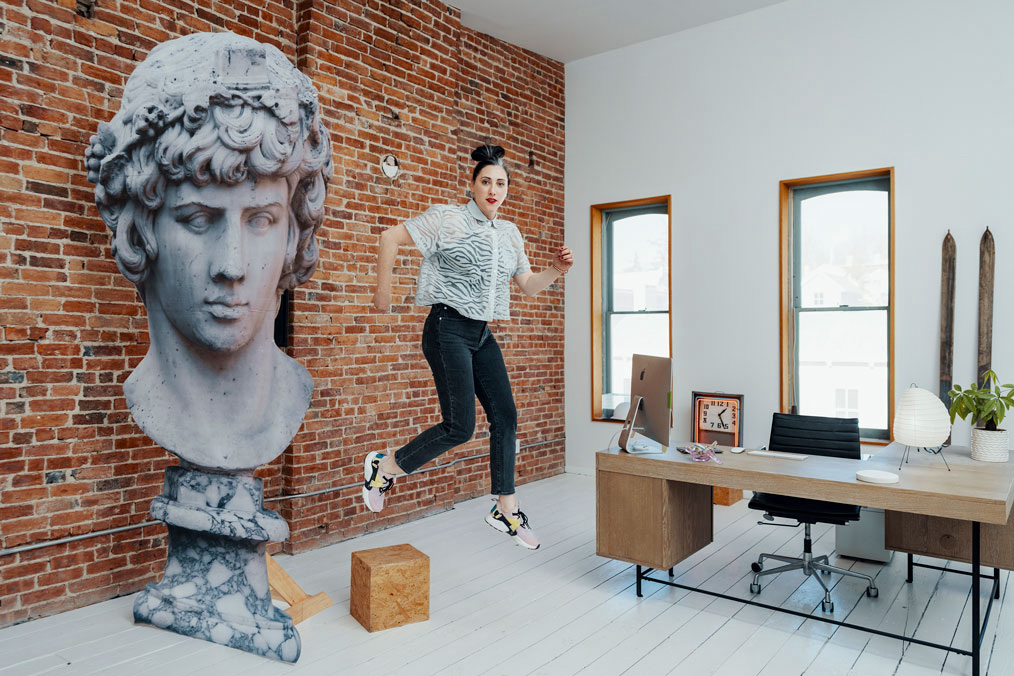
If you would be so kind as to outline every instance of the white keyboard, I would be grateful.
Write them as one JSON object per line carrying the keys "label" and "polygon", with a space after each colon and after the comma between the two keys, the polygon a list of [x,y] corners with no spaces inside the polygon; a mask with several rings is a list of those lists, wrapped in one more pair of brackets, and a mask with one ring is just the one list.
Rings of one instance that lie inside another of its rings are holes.
{"label": "white keyboard", "polygon": [[805,460],[809,456],[800,454],[765,450],[749,450],[745,452],[750,455],[754,455],[779,458],[793,460]]}

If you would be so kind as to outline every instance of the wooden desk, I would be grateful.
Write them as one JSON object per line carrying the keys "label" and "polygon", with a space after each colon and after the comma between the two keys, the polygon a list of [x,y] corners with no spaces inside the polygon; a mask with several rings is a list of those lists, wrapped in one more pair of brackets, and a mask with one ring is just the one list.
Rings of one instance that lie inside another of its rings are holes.
{"label": "wooden desk", "polygon": [[[951,471],[947,471],[940,458],[919,454],[898,472],[901,448],[893,444],[870,460],[861,461],[811,455],[804,461],[731,453],[727,446],[719,457],[723,464],[694,462],[670,446],[668,453],[656,455],[629,455],[617,449],[596,453],[597,525],[597,555],[638,564],[638,594],[641,580],[662,581],[643,577],[641,566],[659,570],[669,569],[712,541],[711,486],[722,486],[881,508],[911,521],[908,525],[944,524],[952,530],[944,540],[952,543],[954,552],[968,551],[972,562],[979,565],[983,548],[989,554],[990,566],[1014,569],[1014,524],[1007,525],[1014,498],[1014,463],[984,463],[971,460],[967,449],[953,447],[945,451]],[[904,532],[905,525],[896,529],[900,541],[893,544],[904,551],[935,554],[934,539]],[[879,469],[900,474],[898,484],[873,484],[857,481],[854,473],[860,469]],[[927,645],[973,656],[973,674],[977,674],[982,625],[977,621],[973,623],[973,650],[969,652],[934,644]],[[978,565],[973,566],[973,615],[978,618]],[[986,547],[981,546],[980,524],[985,524]],[[869,629],[816,617],[812,618],[863,630]]]}

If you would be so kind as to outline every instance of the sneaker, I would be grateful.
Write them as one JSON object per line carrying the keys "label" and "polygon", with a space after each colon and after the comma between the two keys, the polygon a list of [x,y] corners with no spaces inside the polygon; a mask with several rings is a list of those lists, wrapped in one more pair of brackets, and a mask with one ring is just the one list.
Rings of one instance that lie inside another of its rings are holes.
{"label": "sneaker", "polygon": [[378,452],[369,452],[366,457],[364,463],[364,474],[365,478],[363,490],[363,499],[368,509],[374,513],[382,511],[384,504],[384,494],[394,486],[394,477],[380,471],[380,461],[386,455]]}
{"label": "sneaker", "polygon": [[485,521],[494,528],[511,536],[514,542],[520,546],[530,550],[537,550],[540,546],[538,539],[529,527],[528,517],[520,509],[509,516],[501,512],[495,503],[489,514],[485,517]]}

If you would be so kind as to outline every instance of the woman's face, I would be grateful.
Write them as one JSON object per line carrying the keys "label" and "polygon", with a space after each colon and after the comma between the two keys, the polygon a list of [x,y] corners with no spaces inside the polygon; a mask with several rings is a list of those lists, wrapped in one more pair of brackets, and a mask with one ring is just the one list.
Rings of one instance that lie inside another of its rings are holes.
{"label": "woman's face", "polygon": [[472,184],[471,190],[477,205],[485,216],[490,220],[494,219],[498,209],[505,199],[508,192],[508,180],[506,171],[502,166],[488,165],[481,170]]}

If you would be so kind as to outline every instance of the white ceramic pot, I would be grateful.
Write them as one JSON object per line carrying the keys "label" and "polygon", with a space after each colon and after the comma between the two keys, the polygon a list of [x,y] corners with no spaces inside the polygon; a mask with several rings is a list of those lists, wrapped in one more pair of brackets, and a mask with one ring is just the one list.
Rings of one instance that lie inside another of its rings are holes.
{"label": "white ceramic pot", "polygon": [[1007,430],[987,430],[974,427],[971,431],[971,456],[973,460],[989,462],[1007,462],[1009,458],[1009,435]]}

